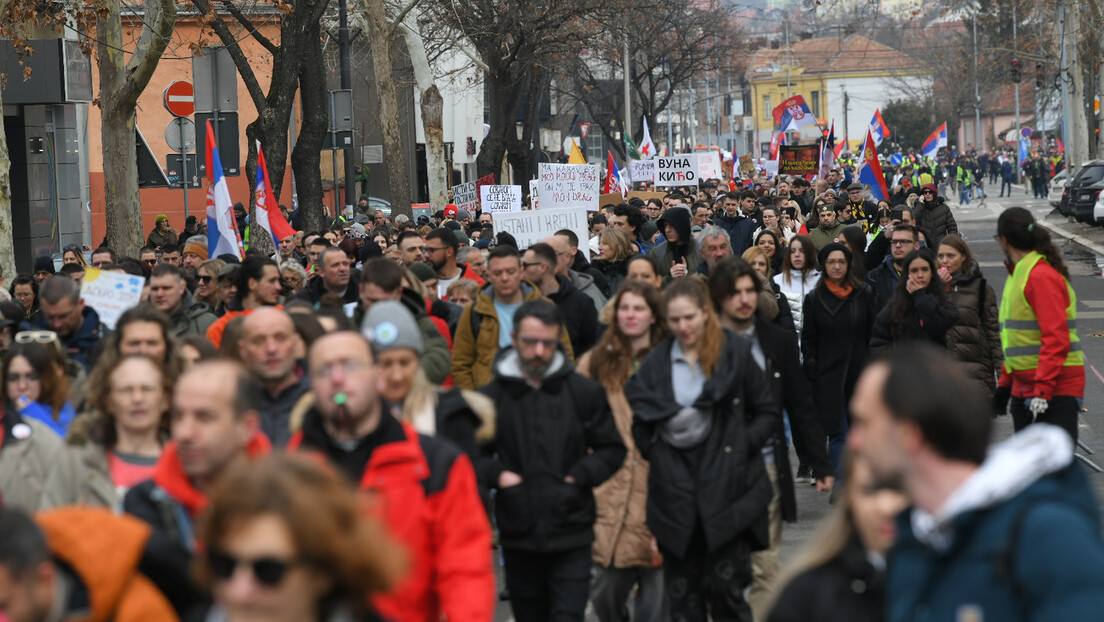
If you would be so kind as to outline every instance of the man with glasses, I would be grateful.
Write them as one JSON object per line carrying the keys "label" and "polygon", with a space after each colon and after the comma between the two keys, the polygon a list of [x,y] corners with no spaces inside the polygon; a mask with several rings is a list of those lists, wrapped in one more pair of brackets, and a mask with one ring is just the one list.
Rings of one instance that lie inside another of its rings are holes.
{"label": "man with glasses", "polygon": [[453,231],[446,228],[440,228],[432,231],[426,236],[424,244],[424,252],[425,262],[436,271],[437,279],[437,297],[442,300],[447,300],[447,293],[448,287],[461,278],[475,281],[482,287],[485,283],[484,279],[475,272],[468,264],[458,263],[457,257],[460,247],[459,241]]}
{"label": "man with glasses", "polygon": [[495,402],[497,424],[495,464],[495,512],[505,566],[506,585],[515,619],[519,622],[546,620],[583,620],[589,592],[596,511],[593,489],[620,469],[626,453],[603,388],[597,382],[577,374],[560,343],[564,331],[560,311],[547,300],[533,300],[522,304],[513,316],[511,346],[495,363],[493,381],[479,390]]}
{"label": "man with glasses", "polygon": [[887,232],[890,245],[890,253],[884,258],[882,263],[873,269],[867,274],[866,281],[872,291],[872,300],[875,307],[875,313],[880,312],[888,303],[897,287],[904,267],[903,263],[909,253],[919,248],[919,236],[917,228],[911,225],[899,224]]}
{"label": "man with glasses", "polygon": [[942,238],[948,235],[958,235],[959,231],[956,221],[944,198],[938,195],[936,184],[927,184],[922,187],[920,200],[913,205],[913,217],[916,226],[922,228],[929,236],[927,242],[929,247],[937,249]]}
{"label": "man with glasses", "polygon": [[158,264],[158,260],[157,251],[152,247],[146,246],[139,250],[139,260],[147,274]]}
{"label": "man with glasses", "polygon": [[207,505],[207,496],[223,475],[236,466],[269,453],[271,445],[261,430],[258,410],[260,386],[239,364],[225,360],[198,363],[182,374],[176,382],[171,402],[170,442],[166,444],[157,464],[155,478],[138,484],[129,490],[123,500],[123,511],[149,524],[153,529],[142,566],[180,614],[205,600],[206,596],[193,582],[190,570],[192,552],[197,550],[195,521]]}
{"label": "man with glasses", "polygon": [[80,296],[80,286],[70,277],[63,275],[55,275],[44,281],[39,291],[40,314],[35,327],[54,331],[62,343],[67,356],[88,370],[90,366],[89,357],[105,332],[96,311],[90,307],[86,307]]}
{"label": "man with glasses", "polygon": [[327,247],[318,255],[317,260],[320,267],[321,278],[317,278],[310,281],[307,286],[298,292],[295,297],[316,305],[326,293],[340,297],[345,304],[354,304],[358,302],[359,280],[357,276],[353,274],[352,263],[344,251],[336,247]]}
{"label": "man with glasses", "polygon": [[[313,407],[304,415],[301,429],[288,444],[289,451],[302,450],[323,455],[335,468],[365,491],[375,495],[388,531],[405,546],[410,556],[410,570],[399,588],[372,600],[383,617],[399,620],[492,620],[495,603],[495,580],[491,555],[491,531],[478,491],[474,470],[470,459],[456,445],[441,436],[421,436],[412,425],[392,415],[379,393],[380,377],[372,344],[358,333],[346,331],[325,335],[316,340],[309,351],[310,387],[314,395]],[[419,332],[411,317],[396,308],[387,313],[385,322],[376,324],[373,335],[381,345],[417,342]]]}
{"label": "man with glasses", "polygon": [[543,295],[556,305],[564,319],[564,325],[569,336],[574,352],[586,352],[597,341],[598,312],[590,298],[581,292],[568,277],[557,273],[557,251],[547,243],[538,243],[530,246],[522,255],[522,266],[526,281],[537,285]]}
{"label": "man with glasses", "polygon": [[[500,350],[512,345],[513,315],[525,301],[543,299],[539,289],[532,284],[524,281],[520,255],[517,249],[508,245],[498,245],[491,251],[488,261],[489,288],[483,288],[474,302],[465,308],[457,325],[452,352],[452,374],[454,385],[461,388],[475,389],[491,381],[493,377],[493,363]],[[561,335],[561,340],[570,356],[571,351],[569,337],[565,330]]]}

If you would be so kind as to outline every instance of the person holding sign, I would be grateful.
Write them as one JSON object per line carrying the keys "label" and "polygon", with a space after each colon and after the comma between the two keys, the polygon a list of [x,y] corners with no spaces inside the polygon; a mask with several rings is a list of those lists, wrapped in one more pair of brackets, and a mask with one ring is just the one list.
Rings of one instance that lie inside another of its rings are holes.
{"label": "person holding sign", "polygon": [[702,260],[697,244],[691,234],[690,211],[685,205],[680,204],[668,209],[656,223],[664,234],[665,241],[655,246],[650,254],[657,262],[665,283],[669,283],[673,279],[681,278],[696,272]]}

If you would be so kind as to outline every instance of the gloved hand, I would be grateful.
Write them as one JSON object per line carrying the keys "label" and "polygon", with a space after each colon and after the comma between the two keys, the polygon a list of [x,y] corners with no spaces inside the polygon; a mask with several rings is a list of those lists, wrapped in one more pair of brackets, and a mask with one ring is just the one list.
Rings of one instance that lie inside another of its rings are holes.
{"label": "gloved hand", "polygon": [[1008,406],[1011,396],[1011,387],[1005,387],[997,386],[992,399],[993,414],[997,416],[1003,416],[1007,414]]}
{"label": "gloved hand", "polygon": [[1042,398],[1036,397],[1031,399],[1027,403],[1027,408],[1036,417],[1043,413],[1048,409],[1049,405],[1048,401]]}

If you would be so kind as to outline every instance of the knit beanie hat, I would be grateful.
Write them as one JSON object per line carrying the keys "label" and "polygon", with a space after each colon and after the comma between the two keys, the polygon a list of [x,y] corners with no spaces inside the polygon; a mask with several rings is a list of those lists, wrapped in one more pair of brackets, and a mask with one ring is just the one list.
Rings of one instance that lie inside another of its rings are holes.
{"label": "knit beanie hat", "polygon": [[35,258],[33,273],[43,272],[47,272],[50,274],[54,274],[56,272],[53,259],[50,255],[40,255]]}
{"label": "knit beanie hat", "polygon": [[167,216],[163,214],[159,214],[156,218],[155,220],[155,224],[160,224],[160,222],[169,220]]}
{"label": "knit beanie hat", "polygon": [[206,260],[209,258],[208,251],[206,244],[200,242],[201,238],[197,236],[189,239],[185,244],[181,252],[181,255],[185,255],[191,253],[199,256],[202,260]]}
{"label": "knit beanie hat", "polygon": [[438,278],[436,273],[432,267],[427,264],[419,262],[416,262],[409,266],[409,270],[422,282],[429,280]]}
{"label": "knit beanie hat", "polygon": [[424,354],[424,346],[421,333],[414,317],[400,301],[386,300],[373,304],[364,318],[361,331],[371,344],[375,355],[395,349],[411,349],[420,356]]}

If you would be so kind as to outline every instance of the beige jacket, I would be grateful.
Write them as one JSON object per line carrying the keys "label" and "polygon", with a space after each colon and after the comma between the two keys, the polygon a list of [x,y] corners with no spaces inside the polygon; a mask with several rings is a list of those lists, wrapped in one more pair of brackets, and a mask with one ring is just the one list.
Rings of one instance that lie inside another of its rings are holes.
{"label": "beige jacket", "polygon": [[115,510],[122,504],[111,479],[110,468],[105,447],[90,440],[80,443],[74,443],[71,437],[66,453],[58,461],[57,467],[50,475],[43,490],[40,505],[41,510],[63,506],[80,505],[102,507]]}
{"label": "beige jacket", "polygon": [[46,425],[31,419],[24,419],[14,412],[3,414],[4,437],[0,449],[0,496],[5,506],[16,507],[32,513],[38,508],[44,486],[65,454],[66,448],[61,438]]}
{"label": "beige jacket", "polygon": [[[593,491],[597,506],[597,517],[592,555],[595,562],[605,567],[653,567],[652,535],[646,524],[647,487],[649,466],[636,447],[632,435],[633,411],[623,391],[606,394],[618,429],[627,449],[626,457],[621,469]],[[589,378],[590,351],[579,359],[577,372]]]}

